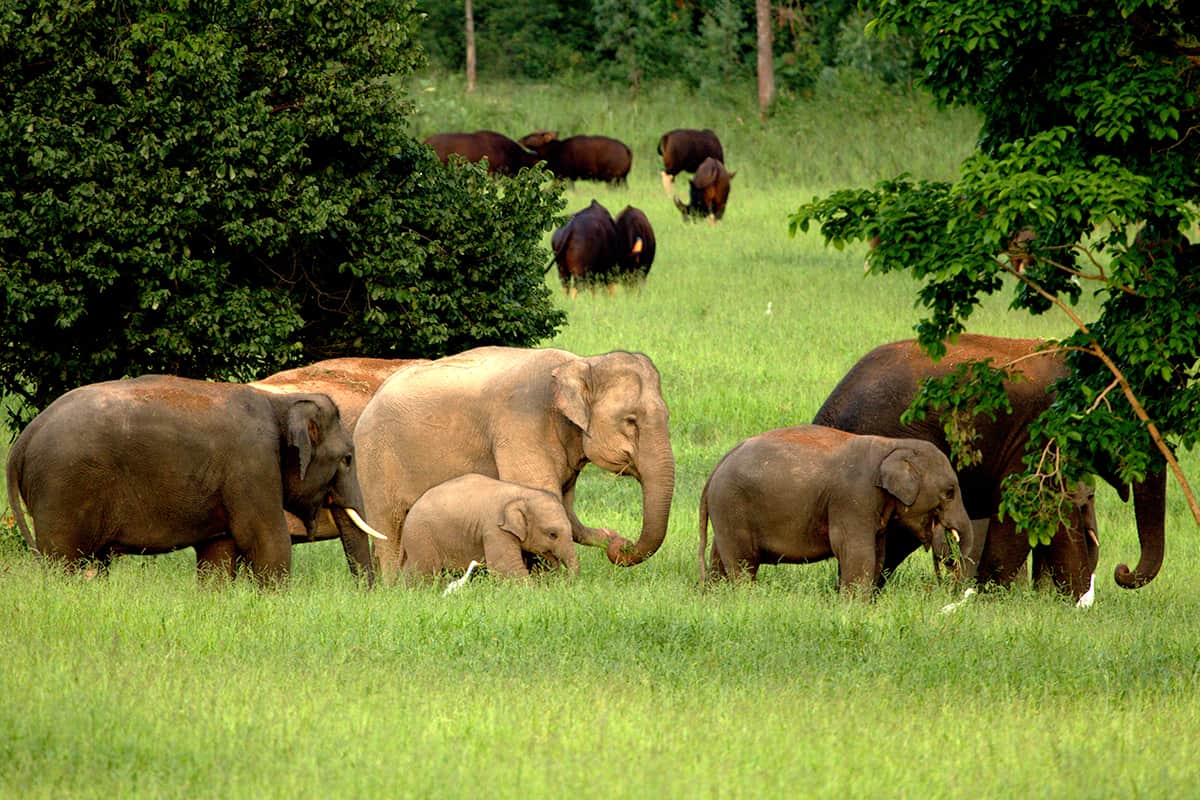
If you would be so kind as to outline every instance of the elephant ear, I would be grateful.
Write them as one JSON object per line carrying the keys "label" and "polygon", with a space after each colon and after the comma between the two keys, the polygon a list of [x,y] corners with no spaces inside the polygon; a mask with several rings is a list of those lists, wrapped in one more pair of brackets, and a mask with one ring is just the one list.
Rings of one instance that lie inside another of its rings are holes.
{"label": "elephant ear", "polygon": [[516,537],[519,541],[524,542],[527,534],[527,523],[524,500],[517,498],[506,503],[501,510],[501,518],[498,524],[500,529]]}
{"label": "elephant ear", "polygon": [[921,480],[917,469],[911,461],[912,451],[904,449],[897,449],[890,452],[881,462],[877,486],[896,498],[903,506],[911,506],[916,502]]}
{"label": "elephant ear", "polygon": [[299,454],[299,469],[301,481],[305,478],[307,469],[311,461],[313,450],[320,440],[320,429],[318,423],[319,408],[316,403],[309,400],[300,400],[290,406],[287,417],[287,445],[297,449]]}
{"label": "elephant ear", "polygon": [[584,359],[574,359],[555,368],[552,372],[555,405],[563,415],[582,430],[587,432],[590,422],[590,408],[592,397],[592,381],[591,366]]}

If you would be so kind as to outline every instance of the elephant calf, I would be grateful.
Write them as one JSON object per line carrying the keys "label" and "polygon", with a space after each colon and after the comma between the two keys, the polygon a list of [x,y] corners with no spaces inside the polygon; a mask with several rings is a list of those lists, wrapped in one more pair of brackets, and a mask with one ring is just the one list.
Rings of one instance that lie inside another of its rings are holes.
{"label": "elephant calf", "polygon": [[449,480],[426,491],[413,505],[404,522],[400,548],[401,570],[408,579],[429,576],[443,571],[467,569],[472,561],[482,562],[490,573],[506,577],[527,577],[530,573],[525,559],[539,558],[553,566],[564,566],[574,575],[578,570],[578,559],[572,536],[571,523],[562,502],[552,493],[473,473]]}
{"label": "elephant calf", "polygon": [[851,434],[815,425],[802,425],[763,433],[737,444],[715,467],[702,492],[699,521],[701,582],[706,581],[705,550],[710,516],[713,528],[712,569],[717,575],[735,577],[746,574],[753,580],[761,563],[807,563],[835,557],[839,565],[839,587],[843,590],[869,590],[880,584],[887,531],[897,527],[909,531],[941,558],[951,558],[949,538],[972,537],[971,523],[961,499],[957,478],[946,456],[929,442]]}

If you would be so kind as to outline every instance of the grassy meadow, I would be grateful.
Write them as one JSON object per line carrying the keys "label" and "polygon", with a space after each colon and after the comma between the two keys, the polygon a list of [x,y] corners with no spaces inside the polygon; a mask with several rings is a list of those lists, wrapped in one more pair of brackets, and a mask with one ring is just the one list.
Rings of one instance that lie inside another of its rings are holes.
{"label": "grassy meadow", "polygon": [[[1166,562],[1157,580],[1139,591],[1121,591],[1111,578],[1115,564],[1138,558],[1133,512],[1106,485],[1098,490],[1102,546],[1095,606],[1087,611],[1025,585],[987,595],[947,616],[938,611],[956,595],[935,580],[927,555],[914,554],[872,603],[840,598],[834,563],[762,568],[757,586],[697,587],[697,504],[703,483],[716,461],[741,439],[770,428],[807,422],[842,374],[871,346],[912,335],[916,284],[904,276],[864,277],[862,250],[826,250],[817,234],[789,238],[786,215],[817,193],[896,175],[949,179],[972,147],[979,121],[965,111],[937,111],[920,94],[891,94],[833,81],[760,124],[749,85],[722,99],[651,86],[636,96],[572,86],[485,84],[467,98],[457,77],[428,76],[412,81],[414,135],[492,127],[515,137],[537,129],[612,135],[632,145],[635,159],[627,188],[581,183],[567,190],[567,214],[598,198],[614,215],[628,203],[643,208],[656,228],[658,255],[645,289],[563,296],[554,273],[546,277],[570,322],[549,344],[583,354],[629,348],[656,361],[671,414],[677,481],[669,534],[659,554],[634,569],[612,568],[599,550],[582,550],[580,578],[514,586],[478,579],[448,599],[435,588],[362,590],[350,579],[336,541],[297,547],[291,587],[266,593],[243,581],[221,589],[196,582],[192,552],[119,560],[104,581],[64,575],[3,539],[0,569],[0,797],[409,797],[952,798],[961,797],[1182,798],[1200,791],[1200,608],[1198,534],[1176,486],[1171,486]],[[676,127],[713,127],[736,175],[724,222],[685,224],[662,189],[655,150],[659,134]],[[588,467],[577,490],[580,518],[633,535],[641,525],[638,484]],[[1070,330],[1062,315],[1016,316],[996,297],[972,318],[971,330],[991,334],[1054,336]],[[1195,480],[1198,459],[1186,453],[1183,464]]]}

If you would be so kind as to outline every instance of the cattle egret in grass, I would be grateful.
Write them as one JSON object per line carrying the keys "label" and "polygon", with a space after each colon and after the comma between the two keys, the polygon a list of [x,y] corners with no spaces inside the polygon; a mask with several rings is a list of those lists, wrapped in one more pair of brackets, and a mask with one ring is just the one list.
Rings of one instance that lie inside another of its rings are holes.
{"label": "cattle egret in grass", "polygon": [[969,600],[973,596],[977,593],[974,588],[967,588],[964,592],[962,599],[954,603],[949,604],[941,608],[941,613],[951,613],[955,611]]}
{"label": "cattle egret in grass", "polygon": [[478,562],[472,559],[465,573],[459,578],[448,584],[443,593],[443,597],[447,596],[458,590],[468,582],[476,568],[482,565]]}
{"label": "cattle egret in grass", "polygon": [[1076,603],[1076,607],[1083,608],[1090,608],[1094,603],[1095,598],[1094,585],[1094,572],[1091,577],[1088,591],[1082,595]]}

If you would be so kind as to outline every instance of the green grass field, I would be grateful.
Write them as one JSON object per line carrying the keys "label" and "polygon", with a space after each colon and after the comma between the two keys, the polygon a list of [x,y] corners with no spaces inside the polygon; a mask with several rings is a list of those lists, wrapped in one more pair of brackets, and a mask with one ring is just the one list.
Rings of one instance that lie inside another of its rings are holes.
{"label": "green grass field", "polygon": [[[645,289],[566,298],[549,276],[570,324],[549,344],[587,355],[619,348],[643,351],[658,364],[671,414],[678,477],[669,534],[659,554],[635,569],[612,568],[599,550],[582,551],[580,578],[520,586],[479,579],[449,599],[433,588],[361,590],[350,580],[337,542],[297,547],[291,587],[265,593],[242,581],[221,590],[196,583],[192,552],[120,560],[104,581],[65,575],[7,542],[0,559],[0,797],[408,797],[953,798],[963,797],[1178,798],[1200,791],[1200,610],[1196,527],[1172,485],[1166,563],[1156,581],[1135,593],[1118,589],[1111,578],[1115,564],[1138,557],[1133,512],[1106,486],[1099,490],[1101,553],[1096,606],[1086,611],[1024,585],[980,598],[949,616],[938,612],[955,594],[935,581],[928,558],[915,553],[873,603],[840,598],[834,563],[762,569],[758,585],[697,588],[697,504],[703,483],[715,462],[739,440],[769,428],[807,422],[846,368],[873,345],[912,335],[916,284],[904,276],[863,277],[863,252],[825,250],[816,234],[789,239],[786,215],[816,193],[906,172],[948,180],[972,146],[978,121],[965,112],[937,112],[919,95],[884,97],[851,85],[829,86],[761,126],[747,85],[736,102],[653,88],[636,98],[573,87],[486,85],[466,99],[456,78],[415,80],[413,135],[491,127],[517,137],[538,128],[616,135],[634,148],[634,170],[625,189],[579,183],[567,192],[569,214],[596,198],[615,213],[628,203],[644,209],[657,230],[658,256]],[[720,225],[684,224],[660,185],[655,144],[662,131],[691,126],[717,129],[735,177],[728,213]],[[578,488],[580,518],[631,535],[640,525],[638,484],[588,467]],[[1065,318],[1013,316],[996,297],[971,319],[974,332],[1056,336],[1070,330]],[[1194,477],[1197,458],[1185,453],[1184,466]]]}

